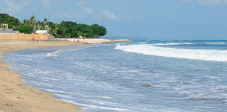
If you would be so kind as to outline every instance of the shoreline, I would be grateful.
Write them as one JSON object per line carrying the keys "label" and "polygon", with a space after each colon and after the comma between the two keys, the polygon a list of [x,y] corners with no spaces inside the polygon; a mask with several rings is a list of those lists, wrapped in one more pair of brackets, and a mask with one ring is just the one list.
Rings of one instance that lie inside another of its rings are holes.
{"label": "shoreline", "polygon": [[[8,68],[8,64],[2,61],[0,61],[0,98],[1,96],[0,103],[0,112],[84,112],[84,111],[77,109],[82,106],[80,106],[68,103],[65,102],[57,98],[52,94],[44,92],[36,88],[31,87],[23,84],[26,83],[22,81],[20,77],[22,77],[21,75],[15,72]],[[78,45],[80,44],[66,41],[41,41],[37,42],[29,41],[25,41],[19,40],[21,41],[11,40],[0,40],[0,59],[4,58],[3,54],[6,53],[10,53],[15,51],[27,49],[44,48],[52,47],[69,46]]]}

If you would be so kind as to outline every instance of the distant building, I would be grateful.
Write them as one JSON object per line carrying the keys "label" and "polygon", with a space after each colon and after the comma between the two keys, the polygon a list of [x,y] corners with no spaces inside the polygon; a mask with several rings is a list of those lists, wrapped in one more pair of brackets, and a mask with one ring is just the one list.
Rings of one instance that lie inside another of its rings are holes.
{"label": "distant building", "polygon": [[48,34],[48,31],[46,30],[35,30],[35,32],[33,33],[38,34]]}
{"label": "distant building", "polygon": [[9,33],[11,34],[12,33],[19,33],[19,31],[15,31],[12,29],[8,29],[8,24],[1,24],[0,31],[0,33],[10,34]]}
{"label": "distant building", "polygon": [[0,34],[18,34],[20,32],[18,31],[8,31],[0,30]]}

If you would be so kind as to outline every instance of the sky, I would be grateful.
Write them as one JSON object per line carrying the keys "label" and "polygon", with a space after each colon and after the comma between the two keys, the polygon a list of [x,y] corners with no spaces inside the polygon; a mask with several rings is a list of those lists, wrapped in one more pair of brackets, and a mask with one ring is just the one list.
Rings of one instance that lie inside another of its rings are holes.
{"label": "sky", "polygon": [[50,15],[50,20],[56,23],[60,23],[62,21],[73,21],[78,23],[93,24],[98,24],[103,25],[107,28],[108,32],[107,37],[140,38],[138,39],[171,40],[227,40],[227,0],[0,0],[0,13],[7,13],[22,20],[30,18],[33,14],[37,20],[42,20]]}

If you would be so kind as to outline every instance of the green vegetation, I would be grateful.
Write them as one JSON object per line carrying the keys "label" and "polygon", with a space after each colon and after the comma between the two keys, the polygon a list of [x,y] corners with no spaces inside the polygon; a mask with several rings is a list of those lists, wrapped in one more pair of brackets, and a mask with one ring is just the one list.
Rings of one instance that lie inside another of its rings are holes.
{"label": "green vegetation", "polygon": [[9,25],[7,26],[11,29],[16,29],[21,23],[20,24],[19,19],[12,17],[6,14],[1,14],[0,17],[0,24],[4,23]]}
{"label": "green vegetation", "polygon": [[66,21],[64,21],[57,25],[55,25],[52,23],[51,22],[50,27],[52,34],[52,35],[62,37],[80,37],[78,36],[86,37],[90,37],[97,38],[101,36],[104,36],[107,32],[105,27],[104,26],[100,26],[96,24],[95,25],[91,25],[90,27],[90,25],[82,24],[78,24],[74,22]]}
{"label": "green vegetation", "polygon": [[67,37],[70,38],[77,38],[81,36],[83,37],[94,38],[98,38],[101,36],[102,36],[106,35],[107,31],[105,27],[97,24],[90,25],[84,24],[79,24],[75,22],[68,21],[64,21],[59,24],[54,23],[52,22],[48,22],[48,20],[46,18],[42,21],[36,21],[34,16],[33,15],[30,19],[26,19],[22,21],[24,22],[20,22],[19,19],[13,17],[6,14],[0,14],[0,24],[3,23],[5,23],[9,25],[9,28],[16,30],[20,30],[18,31],[22,33],[30,34],[35,30],[48,30],[50,34],[56,37],[63,38]]}
{"label": "green vegetation", "polygon": [[20,31],[18,32],[21,32],[27,34],[31,34],[32,32],[32,31],[28,26],[24,25],[21,25],[16,29]]}

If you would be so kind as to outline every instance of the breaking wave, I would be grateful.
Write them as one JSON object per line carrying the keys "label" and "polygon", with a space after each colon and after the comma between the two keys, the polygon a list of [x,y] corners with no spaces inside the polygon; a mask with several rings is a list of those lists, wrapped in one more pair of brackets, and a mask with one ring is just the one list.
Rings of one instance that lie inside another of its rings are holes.
{"label": "breaking wave", "polygon": [[118,44],[115,48],[115,49],[124,51],[128,52],[132,52],[137,53],[148,55],[160,56],[167,57],[175,58],[192,59],[197,60],[214,61],[223,62],[227,62],[227,50],[214,50],[196,49],[187,49],[169,48],[156,46],[148,44],[144,44],[126,45],[122,45]]}
{"label": "breaking wave", "polygon": [[186,45],[197,44],[195,43],[155,43],[151,45],[159,45],[157,46],[161,45],[159,46],[172,45]]}
{"label": "breaking wave", "polygon": [[204,44],[208,44],[221,45],[225,45],[227,43],[225,42],[208,42]]}
{"label": "breaking wave", "polygon": [[[206,43],[200,42],[195,43],[191,42],[186,42],[184,43],[152,43],[151,45],[163,46],[176,45],[192,45],[197,44],[210,45],[226,45],[226,42],[204,42]],[[140,42],[140,44],[141,44],[141,43]]]}

